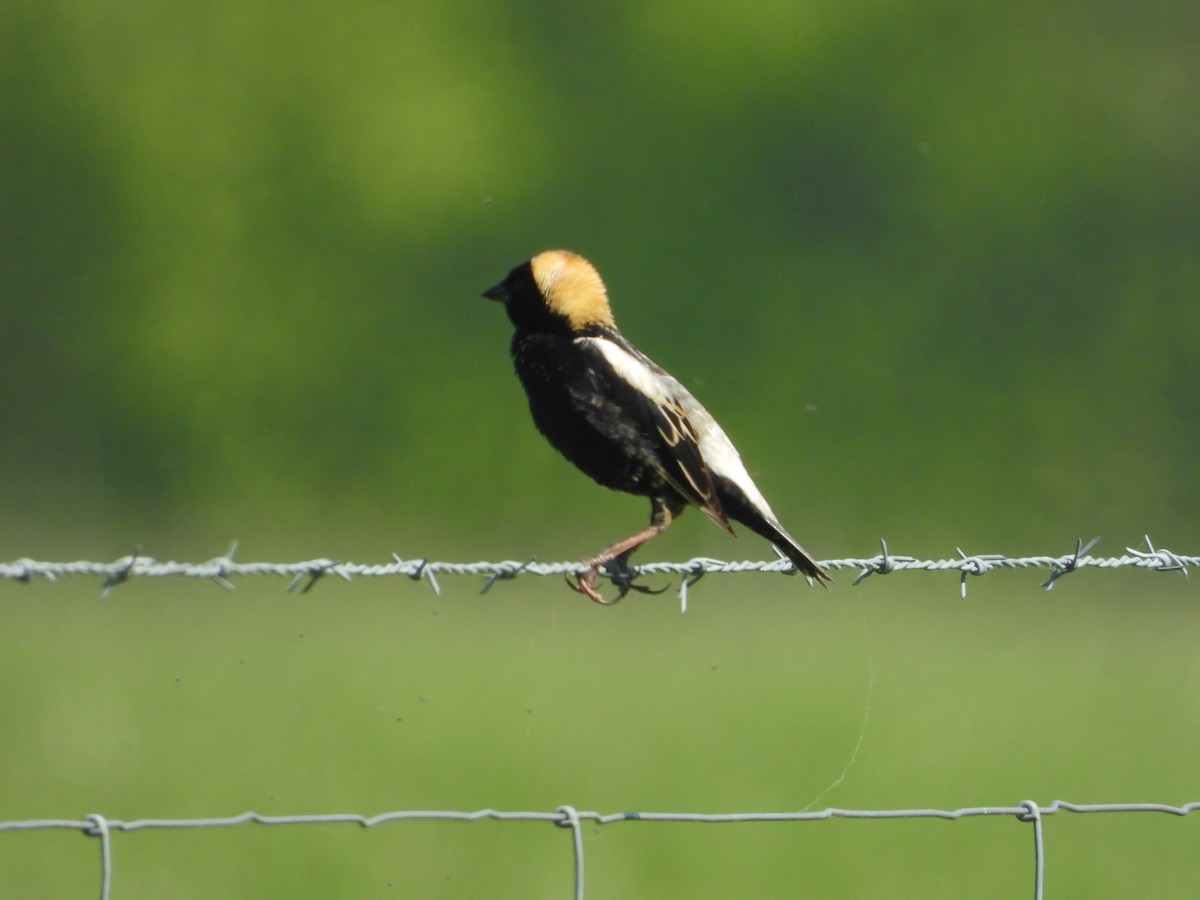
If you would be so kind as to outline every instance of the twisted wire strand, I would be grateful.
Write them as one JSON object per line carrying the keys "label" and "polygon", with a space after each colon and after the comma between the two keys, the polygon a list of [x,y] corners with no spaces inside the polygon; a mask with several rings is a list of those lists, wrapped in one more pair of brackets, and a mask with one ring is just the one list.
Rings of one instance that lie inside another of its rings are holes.
{"label": "twisted wire strand", "polygon": [[[89,561],[55,562],[22,558],[0,564],[0,577],[23,583],[39,578],[51,581],[69,577],[103,577],[102,593],[106,596],[113,587],[135,578],[182,577],[212,579],[227,590],[235,589],[231,579],[267,575],[292,578],[288,589],[310,590],[324,576],[335,575],[347,581],[357,577],[402,577],[428,581],[435,592],[440,593],[439,576],[473,576],[485,579],[480,592],[485,593],[499,582],[526,576],[574,576],[587,569],[577,560],[544,563],[533,560],[455,562],[404,558],[395,554],[391,562],[367,563],[321,558],[292,562],[236,562],[236,541],[224,555],[201,563],[161,561],[137,552],[111,562]],[[1144,550],[1129,548],[1121,556],[1090,556],[1096,538],[1085,545],[1079,540],[1072,554],[1012,557],[1001,554],[968,554],[959,548],[957,557],[923,559],[891,553],[883,540],[880,553],[870,557],[850,557],[825,560],[820,564],[828,570],[857,570],[854,586],[871,576],[910,571],[932,572],[947,571],[960,573],[960,593],[965,597],[967,576],[981,576],[993,570],[1038,568],[1050,570],[1043,587],[1050,590],[1061,576],[1086,568],[1113,569],[1126,567],[1187,574],[1189,568],[1200,565],[1200,556],[1178,554],[1168,549],[1155,547],[1147,536]],[[700,557],[680,562],[650,562],[630,567],[634,575],[680,575],[680,598],[686,608],[687,589],[707,574],[738,574],[750,572],[796,574],[793,566],[787,559],[729,561]]]}

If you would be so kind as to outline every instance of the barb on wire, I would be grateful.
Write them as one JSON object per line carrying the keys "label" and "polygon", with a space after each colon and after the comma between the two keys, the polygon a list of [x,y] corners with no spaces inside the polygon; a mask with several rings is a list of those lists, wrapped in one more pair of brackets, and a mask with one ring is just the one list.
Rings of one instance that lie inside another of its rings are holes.
{"label": "barb on wire", "polygon": [[223,556],[215,558],[203,565],[212,569],[210,577],[220,586],[231,593],[237,589],[226,577],[231,567],[235,565],[234,558],[239,542],[234,539]]}
{"label": "barb on wire", "polygon": [[299,593],[308,593],[320,578],[332,571],[337,573],[347,582],[351,580],[350,574],[340,569],[341,561],[335,561],[326,559],[314,561],[306,564],[304,570],[297,573],[287,589],[290,593],[307,576],[308,580]]}
{"label": "barb on wire", "polygon": [[111,572],[103,584],[101,590],[101,598],[108,598],[111,588],[127,580],[140,558],[140,549],[136,547],[132,554],[117,561],[116,567]]}
{"label": "barb on wire", "polygon": [[703,564],[697,561],[698,564],[694,566],[691,572],[682,574],[680,581],[679,593],[680,607],[681,613],[686,613],[687,609],[688,589],[698,583],[706,574]]}
{"label": "barb on wire", "polygon": [[982,576],[994,565],[1003,561],[1007,558],[1000,554],[990,554],[974,556],[969,556],[960,548],[956,548],[963,565],[959,568],[961,572],[960,583],[960,597],[965,600],[967,593],[966,581],[968,575]]}
{"label": "barb on wire", "polygon": [[[429,557],[424,557],[418,563],[414,571],[408,575],[413,581],[418,581],[424,578],[428,581],[436,596],[441,596],[441,591],[440,586],[432,569],[428,568],[429,561]],[[401,565],[405,564],[403,559],[398,554],[392,553],[395,562]]]}
{"label": "barb on wire", "polygon": [[488,592],[498,580],[513,580],[535,562],[532,557],[522,564],[505,563],[500,565],[492,572],[480,591],[481,595]]}
{"label": "barb on wire", "polygon": [[1164,548],[1156,549],[1153,545],[1148,535],[1144,535],[1144,541],[1149,551],[1145,553],[1126,547],[1128,553],[1145,560],[1158,560],[1162,563],[1158,566],[1159,571],[1178,571],[1187,576],[1187,565],[1178,555]]}
{"label": "barb on wire", "polygon": [[[332,573],[349,582],[353,577],[405,576],[415,581],[428,580],[436,595],[441,593],[438,575],[485,576],[481,594],[486,594],[497,582],[525,576],[575,576],[582,570],[579,562],[537,563],[536,559],[455,563],[428,559],[405,559],[393,552],[391,563],[367,564],[325,558],[291,563],[256,562],[240,563],[233,558],[239,544],[234,541],[224,555],[199,564],[157,561],[138,550],[113,562],[46,562],[24,557],[0,565],[0,577],[25,584],[38,577],[53,582],[67,576],[101,576],[101,594],[106,598],[114,587],[136,578],[173,576],[209,578],[227,590],[234,590],[233,579],[261,575],[290,577],[289,592],[302,585],[301,593],[306,593],[323,577]],[[996,569],[1043,568],[1050,572],[1041,586],[1049,590],[1063,575],[1086,568],[1112,569],[1126,567],[1187,574],[1189,568],[1200,565],[1200,556],[1179,554],[1162,547],[1155,547],[1147,535],[1144,551],[1130,548],[1120,557],[1098,557],[1089,555],[1099,540],[1077,541],[1073,554],[1012,557],[1001,554],[969,554],[957,547],[957,556],[944,559],[924,559],[892,553],[886,540],[880,542],[881,552],[873,556],[829,559],[820,563],[826,570],[859,570],[852,584],[859,585],[870,576],[912,571],[953,571],[959,574],[961,596],[966,597],[967,575],[980,577]],[[635,578],[653,574],[672,574],[680,577],[679,596],[681,607],[687,609],[689,591],[704,575],[755,572],[794,575],[797,569],[785,558],[755,561],[728,561],[700,557],[680,562],[650,562],[605,572],[619,586],[650,594],[660,592],[632,584]]]}
{"label": "barb on wire", "polygon": [[1054,565],[1049,577],[1041,586],[1048,591],[1052,589],[1056,580],[1064,575],[1077,570],[1083,559],[1099,541],[1100,537],[1094,537],[1085,546],[1081,538],[1077,539],[1075,551],[1063,566]]}
{"label": "barb on wire", "polygon": [[856,586],[872,574],[887,575],[897,570],[897,563],[914,563],[918,561],[914,558],[906,556],[898,557],[891,557],[886,539],[881,539],[881,554],[869,560],[864,561],[864,566],[856,579],[852,582],[852,586]]}

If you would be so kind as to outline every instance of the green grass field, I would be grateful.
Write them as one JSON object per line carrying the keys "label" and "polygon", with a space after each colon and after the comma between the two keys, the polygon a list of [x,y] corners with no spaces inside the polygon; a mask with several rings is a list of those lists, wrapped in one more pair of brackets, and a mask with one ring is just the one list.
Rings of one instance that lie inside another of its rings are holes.
{"label": "green grass field", "polygon": [[[973,581],[963,602],[954,575],[903,574],[824,592],[772,575],[710,576],[693,589],[685,616],[671,593],[596,609],[550,579],[504,583],[481,598],[472,579],[444,578],[442,598],[406,579],[323,582],[307,595],[285,594],[283,581],[242,581],[234,595],[203,582],[145,581],[122,585],[104,602],[88,580],[0,586],[3,757],[2,818],[165,817],[354,812],[368,815],[392,809],[632,810],[743,812],[832,806],[867,809],[1017,804],[1018,800],[1181,803],[1199,798],[1194,749],[1200,737],[1200,667],[1193,649],[1200,612],[1188,581],[1152,572],[1090,572],[1072,575],[1047,595],[1032,572],[1000,572]],[[633,822],[584,826],[588,897],[1027,896],[1033,877],[1032,830],[1013,818],[712,825]],[[565,897],[573,879],[569,832],[547,823],[394,822],[368,830],[342,825],[117,833],[113,840],[115,897]],[[1195,854],[1200,818],[1146,814],[1073,816],[1064,812],[1045,821],[1047,895],[1191,897],[1200,871]],[[91,897],[99,886],[99,842],[65,830],[0,834],[0,880],[7,896]]]}

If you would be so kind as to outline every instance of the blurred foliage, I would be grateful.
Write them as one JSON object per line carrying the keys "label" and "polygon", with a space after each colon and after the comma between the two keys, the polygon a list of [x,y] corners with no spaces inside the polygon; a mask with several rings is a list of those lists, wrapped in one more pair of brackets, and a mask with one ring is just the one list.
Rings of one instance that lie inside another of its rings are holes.
{"label": "blurred foliage", "polygon": [[[246,558],[417,556],[563,559],[591,552],[644,520],[643,502],[604,493],[556,457],[533,429],[507,359],[508,321],[478,293],[536,250],[563,245],[589,256],[605,277],[624,333],[692,388],[724,424],[785,524],[820,557],[870,553],[881,535],[900,553],[1067,552],[1075,536],[1103,535],[1102,552],[1151,536],[1183,553],[1197,546],[1200,292],[1200,12],[1181,0],[1134,6],[1090,0],[998,4],[855,2],[733,4],[723,0],[588,4],[450,2],[441,4],[10,0],[0,8],[0,532],[5,556],[118,556],[139,542],[154,556],[213,557],[237,536]],[[770,550],[687,516],[648,555],[758,557]],[[478,642],[429,639],[482,683],[512,660],[509,634],[483,676],[469,666],[494,633],[479,625]],[[661,802],[682,806],[788,805],[766,787],[697,800],[698,778]],[[234,789],[217,808],[174,798],[113,813],[223,813],[252,803]],[[602,875],[612,896],[671,892],[643,881],[649,862],[626,858],[630,872]],[[475,733],[463,708],[421,747],[434,759]],[[1096,727],[1111,680],[1077,684],[1081,721]],[[975,803],[994,797],[932,794],[936,763],[904,804]],[[506,802],[491,769],[450,805]],[[1063,672],[1099,672],[1120,653],[1105,645],[1063,662]],[[579,613],[582,631],[559,635],[598,653],[620,653],[621,637],[591,644],[596,618]],[[332,653],[293,691],[302,698],[342,666]],[[545,804],[586,801],[570,779],[543,792]],[[355,807],[335,785],[298,805]],[[647,720],[670,708],[671,681],[647,698]],[[750,693],[788,672],[784,661],[745,682]],[[91,811],[54,807],[43,788],[26,815]],[[100,709],[74,728],[125,728]],[[820,781],[841,763],[845,739],[827,754]],[[20,729],[36,714],[20,704],[4,714]],[[237,715],[257,719],[268,700],[256,694]],[[999,651],[982,681],[1007,683]],[[777,771],[731,752],[722,765]],[[947,615],[942,599],[907,637]],[[679,762],[673,751],[647,770],[658,778]],[[639,783],[624,796],[634,805],[656,801]],[[38,627],[25,621],[12,637],[22,647]],[[386,680],[387,651],[365,672]],[[863,791],[861,805],[884,805],[884,792]],[[1159,799],[1135,792],[1083,800]],[[652,845],[621,833],[635,856]],[[220,624],[193,638],[220,644]],[[1018,688],[996,708],[1020,710]],[[754,641],[727,623],[721,637]],[[401,791],[381,805],[417,803]]]}
{"label": "blurred foliage", "polygon": [[[1062,539],[1086,532],[1195,538],[1194,448],[1200,436],[1195,338],[1200,324],[1200,197],[1196,183],[1199,16],[1184,2],[1131,11],[1114,4],[807,4],[612,4],[570,10],[543,3],[406,5],[57,3],[16,3],[0,12],[0,160],[5,172],[1,221],[2,437],[0,510],[54,527],[67,515],[174,531],[321,530],[322,517],[479,536],[498,524],[544,546],[543,522],[592,489],[539,442],[505,359],[508,323],[477,294],[517,261],[546,246],[567,245],[593,258],[606,276],[625,332],[697,390],[726,423],[782,512],[823,553],[884,534],[912,541]],[[628,501],[612,507],[614,524],[644,515]]]}

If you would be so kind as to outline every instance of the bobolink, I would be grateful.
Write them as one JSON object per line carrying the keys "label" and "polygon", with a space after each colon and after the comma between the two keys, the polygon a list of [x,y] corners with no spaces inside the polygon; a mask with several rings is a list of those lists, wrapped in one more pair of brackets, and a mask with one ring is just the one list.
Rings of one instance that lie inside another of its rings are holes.
{"label": "bobolink", "polygon": [[612,560],[625,575],[619,600],[629,588],[627,558],[637,547],[665,529],[691,503],[732,534],[730,520],[738,522],[775,544],[802,574],[815,581],[830,581],[828,574],[784,529],[747,472],[735,447],[714,419],[684,386],[629,343],[616,328],[604,284],[595,268],[582,256],[563,250],[549,250],[515,267],[504,280],[482,293],[484,297],[502,302],[516,330],[510,347],[515,370],[527,394],[534,424],[558,451],[601,485],[651,499],[650,526],[583,561],[589,569],[577,577],[578,589],[597,603],[606,603],[594,587],[598,571]]}

